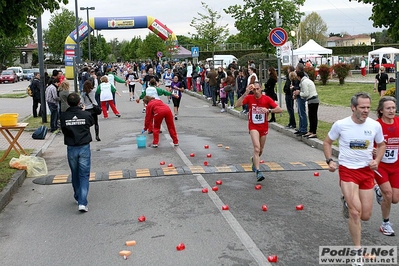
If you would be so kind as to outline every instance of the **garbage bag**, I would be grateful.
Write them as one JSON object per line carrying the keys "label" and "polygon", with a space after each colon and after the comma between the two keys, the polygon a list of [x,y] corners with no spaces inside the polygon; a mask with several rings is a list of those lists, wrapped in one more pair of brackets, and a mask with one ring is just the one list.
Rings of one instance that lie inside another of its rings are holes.
{"label": "garbage bag", "polygon": [[38,177],[43,176],[48,174],[47,166],[45,161],[44,158],[34,156],[30,156],[20,155],[20,157],[18,158],[12,158],[10,161],[10,167],[27,171],[27,177]]}

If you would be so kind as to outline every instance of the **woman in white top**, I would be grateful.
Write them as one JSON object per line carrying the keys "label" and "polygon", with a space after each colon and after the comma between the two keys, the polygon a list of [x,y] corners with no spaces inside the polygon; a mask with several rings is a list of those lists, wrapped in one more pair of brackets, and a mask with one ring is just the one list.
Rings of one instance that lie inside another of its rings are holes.
{"label": "woman in white top", "polygon": [[113,96],[113,92],[117,94],[121,97],[121,96],[114,86],[110,83],[108,81],[108,76],[104,76],[100,79],[101,83],[98,87],[97,91],[100,95],[101,106],[104,118],[108,120],[108,114],[106,106],[106,103],[108,103],[114,113],[117,117],[121,116],[114,103]]}
{"label": "woman in white top", "polygon": [[95,98],[95,91],[93,85],[93,84],[90,80],[86,80],[83,85],[83,90],[81,96],[81,102],[84,106],[85,110],[86,111],[90,112],[94,120],[94,124],[96,139],[98,141],[102,141],[99,137],[99,131],[98,116],[95,112],[93,108],[93,104],[98,106],[98,104]]}
{"label": "woman in white top", "polygon": [[247,85],[253,84],[258,81],[259,81],[256,73],[256,68],[252,67],[249,67],[248,70],[249,75],[247,81]]}
{"label": "woman in white top", "polygon": [[187,89],[190,90],[191,90],[192,82],[192,77],[193,67],[191,63],[192,62],[188,62],[187,69],[186,80],[187,78]]}

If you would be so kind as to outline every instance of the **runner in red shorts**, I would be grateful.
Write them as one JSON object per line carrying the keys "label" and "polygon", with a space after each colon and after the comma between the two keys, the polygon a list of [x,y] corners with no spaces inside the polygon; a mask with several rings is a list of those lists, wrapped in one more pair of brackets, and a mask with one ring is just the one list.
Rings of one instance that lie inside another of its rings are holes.
{"label": "runner in red shorts", "polygon": [[[343,195],[342,199],[343,203],[343,213],[345,218],[349,218],[348,224],[351,237],[354,245],[354,249],[358,251],[361,249],[361,220],[366,221],[371,217],[373,201],[374,171],[378,171],[378,166],[385,152],[385,145],[381,125],[374,120],[368,117],[370,111],[371,99],[367,93],[358,93],[352,97],[351,102],[352,115],[346,118],[335,122],[324,141],[324,154],[329,167],[329,171],[334,172],[337,166],[331,157],[332,155],[332,145],[333,141],[339,138],[339,167],[340,185]],[[373,160],[373,148],[375,142],[377,149]],[[362,264],[352,264],[355,265],[364,265]]]}
{"label": "runner in red shorts", "polygon": [[377,201],[381,206],[382,217],[383,221],[380,230],[384,235],[391,236],[395,235],[394,231],[389,220],[390,211],[392,202],[394,204],[399,203],[399,162],[398,158],[399,144],[399,117],[395,117],[396,109],[396,100],[394,97],[384,96],[379,101],[377,112],[378,117],[377,121],[381,124],[386,145],[386,150],[378,168],[378,174],[375,174],[375,180],[379,184],[375,186]]}
{"label": "runner in red shorts", "polygon": [[[248,85],[244,94],[238,99],[236,103],[236,107],[239,107],[243,105],[248,104],[249,113],[248,114],[248,126],[253,146],[253,157],[251,157],[252,165],[252,169],[256,174],[257,181],[261,181],[265,179],[259,169],[259,165],[260,157],[262,154],[266,140],[266,136],[268,133],[268,113],[281,113],[282,109],[275,103],[273,99],[268,96],[262,94],[262,90],[258,81],[253,84]],[[254,94],[249,94],[252,92]]]}

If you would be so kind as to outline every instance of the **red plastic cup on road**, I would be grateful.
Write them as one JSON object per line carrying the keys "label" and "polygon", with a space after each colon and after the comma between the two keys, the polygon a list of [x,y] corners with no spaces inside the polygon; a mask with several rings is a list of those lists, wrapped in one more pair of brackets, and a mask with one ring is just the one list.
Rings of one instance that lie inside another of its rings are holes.
{"label": "red plastic cup on road", "polygon": [[216,183],[216,185],[222,185],[222,180],[217,180]]}
{"label": "red plastic cup on road", "polygon": [[296,206],[296,210],[303,210],[304,208],[305,207],[301,204],[297,205]]}
{"label": "red plastic cup on road", "polygon": [[203,188],[202,191],[202,193],[208,193],[208,188]]}
{"label": "red plastic cup on road", "polygon": [[143,215],[139,217],[138,220],[139,222],[143,222],[146,221],[146,217]]}
{"label": "red plastic cup on road", "polygon": [[217,186],[213,186],[215,187],[212,187],[213,192],[214,191],[218,191],[218,187]]}
{"label": "red plastic cup on road", "polygon": [[258,190],[260,190],[262,187],[262,185],[258,184],[256,186],[255,184],[255,189]]}
{"label": "red plastic cup on road", "polygon": [[165,165],[165,161],[161,161],[160,164],[161,165]]}
{"label": "red plastic cup on road", "polygon": [[206,149],[209,149],[209,145],[204,145],[205,150]]}
{"label": "red plastic cup on road", "polygon": [[229,206],[227,205],[223,205],[222,208],[222,210],[229,210]]}
{"label": "red plastic cup on road", "polygon": [[208,162],[206,161],[204,161],[204,166],[208,166]]}
{"label": "red plastic cup on road", "polygon": [[173,167],[173,164],[170,163],[169,165],[168,163],[168,167]]}
{"label": "red plastic cup on road", "polygon": [[181,251],[185,249],[185,244],[183,243],[181,243],[176,246],[177,251]]}
{"label": "red plastic cup on road", "polygon": [[196,154],[192,153],[191,152],[190,157],[195,157],[195,155]]}
{"label": "red plastic cup on road", "polygon": [[277,263],[278,261],[278,259],[277,255],[270,255],[272,256],[268,256],[268,261],[270,262]]}
{"label": "red plastic cup on road", "polygon": [[320,175],[319,172],[314,172],[314,176],[317,177]]}
{"label": "red plastic cup on road", "polygon": [[267,205],[262,205],[262,209],[263,211],[267,211],[268,209]]}
{"label": "red plastic cup on road", "polygon": [[207,154],[207,157],[210,158],[212,157],[212,154]]}

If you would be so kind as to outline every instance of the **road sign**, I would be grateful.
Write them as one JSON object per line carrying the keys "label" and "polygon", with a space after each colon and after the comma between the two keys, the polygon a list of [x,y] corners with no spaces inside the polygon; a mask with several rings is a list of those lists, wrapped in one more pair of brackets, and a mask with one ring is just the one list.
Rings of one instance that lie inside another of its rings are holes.
{"label": "road sign", "polygon": [[288,38],[287,32],[282,28],[277,27],[272,30],[269,35],[269,40],[272,45],[278,47],[276,46],[280,46],[284,45]]}
{"label": "road sign", "polygon": [[158,58],[162,58],[163,55],[162,52],[158,51],[160,52],[157,52],[157,56]]}
{"label": "road sign", "polygon": [[197,47],[192,47],[191,49],[192,57],[199,57],[199,48]]}

